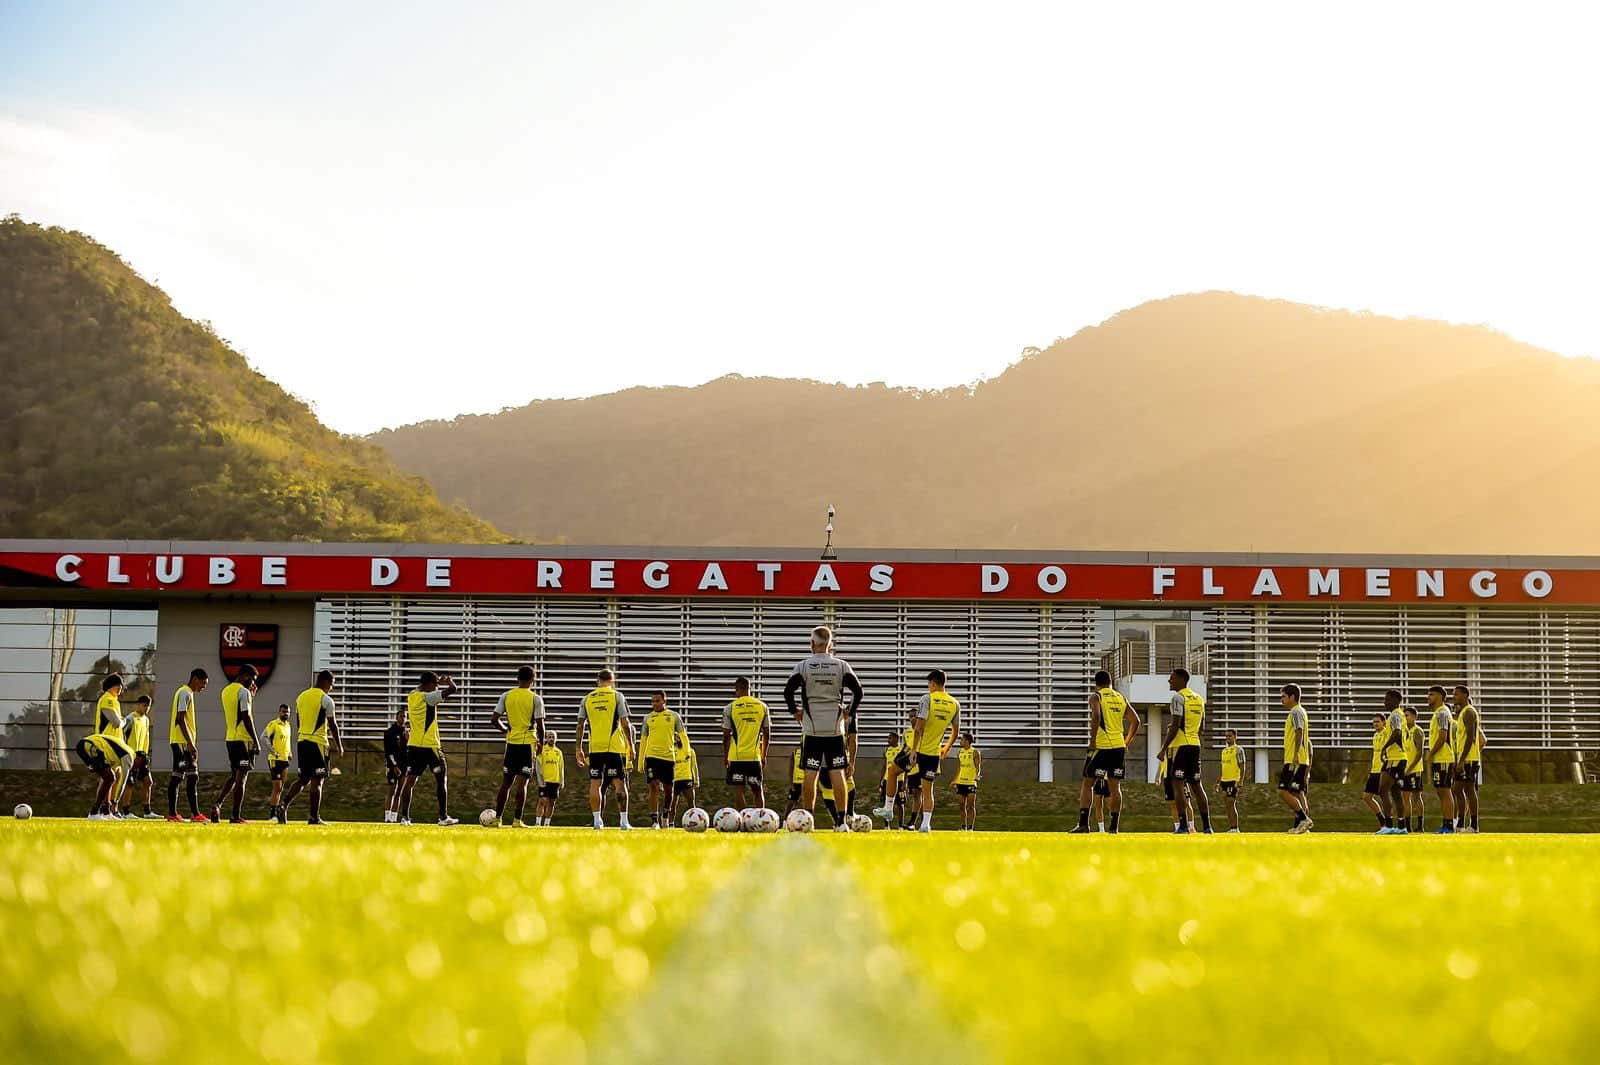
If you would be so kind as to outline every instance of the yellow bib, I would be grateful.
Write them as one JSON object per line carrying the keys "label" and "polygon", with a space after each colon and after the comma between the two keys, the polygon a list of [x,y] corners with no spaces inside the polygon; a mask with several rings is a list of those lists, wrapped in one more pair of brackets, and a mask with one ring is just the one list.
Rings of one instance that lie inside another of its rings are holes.
{"label": "yellow bib", "polygon": [[961,785],[971,785],[977,782],[976,747],[962,747],[958,754],[958,771],[954,783]]}
{"label": "yellow bib", "polygon": [[1237,782],[1241,780],[1241,771],[1239,761],[1239,749],[1237,745],[1229,744],[1224,747],[1221,754],[1221,782]]}
{"label": "yellow bib", "polygon": [[1108,687],[1096,690],[1099,697],[1099,720],[1093,746],[1097,749],[1122,749],[1126,748],[1124,723],[1127,706],[1125,698],[1113,688]]}
{"label": "yellow bib", "polygon": [[1205,710],[1204,700],[1190,688],[1185,687],[1178,692],[1184,702],[1184,722],[1182,731],[1173,744],[1174,748],[1193,746],[1200,746],[1200,738]]}
{"label": "yellow bib", "polygon": [[583,707],[589,727],[588,753],[626,753],[626,741],[617,712],[617,695],[613,689],[601,688],[590,692],[583,700]]}

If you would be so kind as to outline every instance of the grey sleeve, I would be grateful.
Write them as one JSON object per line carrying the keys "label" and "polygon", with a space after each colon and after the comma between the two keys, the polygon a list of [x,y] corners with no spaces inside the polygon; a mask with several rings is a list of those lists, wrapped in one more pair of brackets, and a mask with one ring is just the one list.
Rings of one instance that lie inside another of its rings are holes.
{"label": "grey sleeve", "polygon": [[1186,705],[1183,696],[1175,692],[1169,701],[1169,711],[1172,716],[1181,721],[1185,716],[1185,709]]}
{"label": "grey sleeve", "polygon": [[335,713],[335,704],[333,699],[330,694],[325,693],[321,701],[321,710],[327,714],[331,715]]}
{"label": "grey sleeve", "polygon": [[931,699],[929,695],[923,695],[919,701],[916,719],[926,721],[930,715]]}
{"label": "grey sleeve", "polygon": [[722,718],[722,728],[733,732],[734,726],[731,710],[732,706],[731,702],[724,707]]}
{"label": "grey sleeve", "polygon": [[494,710],[494,714],[498,717],[504,717],[506,713],[506,692],[502,692],[498,698]]}
{"label": "grey sleeve", "polygon": [[617,714],[619,718],[626,718],[629,714],[629,710],[627,701],[624,695],[620,691],[616,693],[616,700]]}
{"label": "grey sleeve", "polygon": [[1297,706],[1291,713],[1290,718],[1291,726],[1305,730],[1307,725],[1307,719],[1305,709],[1301,706]]}
{"label": "grey sleeve", "polygon": [[192,715],[194,699],[194,694],[192,689],[186,685],[178,691],[177,706],[177,710],[186,713],[190,715],[192,725]]}
{"label": "grey sleeve", "polygon": [[253,710],[253,695],[247,686],[240,686],[239,709],[240,714],[248,713]]}
{"label": "grey sleeve", "polygon": [[541,696],[536,693],[534,696],[533,715],[533,719],[541,721],[545,719],[546,713],[544,701]]}

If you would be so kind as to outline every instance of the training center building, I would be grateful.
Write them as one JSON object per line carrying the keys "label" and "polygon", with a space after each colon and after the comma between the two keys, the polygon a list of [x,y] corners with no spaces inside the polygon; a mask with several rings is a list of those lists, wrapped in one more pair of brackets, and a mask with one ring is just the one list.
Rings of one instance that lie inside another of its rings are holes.
{"label": "training center building", "polygon": [[[1281,684],[1302,686],[1321,779],[1364,776],[1373,713],[1391,686],[1420,708],[1430,684],[1470,684],[1491,742],[1485,766],[1491,780],[1585,780],[1600,740],[1600,559],[847,550],[820,562],[816,550],[0,540],[0,723],[7,724],[0,765],[23,763],[13,753],[69,746],[85,728],[50,710],[109,660],[135,673],[129,690],[154,690],[156,765],[161,769],[171,694],[197,665],[211,671],[212,688],[201,697],[202,767],[223,765],[217,692],[237,664],[254,661],[267,677],[256,699],[258,727],[325,667],[337,671],[341,724],[353,747],[344,771],[378,769],[374,742],[425,668],[454,674],[463,691],[441,713],[445,752],[457,771],[497,768],[500,743],[489,713],[519,664],[532,664],[562,747],[571,754],[580,701],[601,666],[613,667],[637,717],[659,689],[685,718],[708,775],[717,773],[721,712],[735,676],[747,674],[774,711],[776,749],[793,745],[799,730],[783,710],[780,691],[816,624],[830,624],[865,688],[859,740],[866,779],[875,782],[886,732],[904,725],[931,668],[943,668],[984,753],[987,776],[1076,780],[1088,736],[1085,703],[1094,671],[1104,667],[1154,730],[1163,727],[1170,669],[1187,667],[1208,703],[1208,755],[1236,728],[1259,781],[1273,780],[1282,750]],[[1137,740],[1129,778],[1154,778],[1153,749]]]}

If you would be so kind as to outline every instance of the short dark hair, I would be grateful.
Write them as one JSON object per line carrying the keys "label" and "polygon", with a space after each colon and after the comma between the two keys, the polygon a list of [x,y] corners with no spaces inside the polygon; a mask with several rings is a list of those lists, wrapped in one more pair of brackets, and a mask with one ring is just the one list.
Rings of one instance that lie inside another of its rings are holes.
{"label": "short dark hair", "polygon": [[602,668],[597,674],[596,678],[598,683],[605,683],[614,681],[615,677],[613,671],[609,668]]}
{"label": "short dark hair", "polygon": [[153,702],[149,695],[140,695],[136,701],[137,704],[145,705],[149,705]]}
{"label": "short dark hair", "polygon": [[1301,698],[1302,693],[1301,688],[1296,684],[1291,683],[1281,686],[1280,693],[1297,700]]}
{"label": "short dark hair", "polygon": [[102,692],[108,692],[114,687],[121,687],[124,683],[121,675],[117,673],[112,673],[104,678],[101,688]]}
{"label": "short dark hair", "polygon": [[1470,697],[1470,690],[1466,684],[1457,684],[1454,690],[1463,694]]}
{"label": "short dark hair", "polygon": [[245,663],[239,667],[234,678],[236,682],[241,682],[258,677],[259,673],[257,669],[253,664]]}
{"label": "short dark hair", "polygon": [[288,710],[290,706],[286,703],[280,703],[278,709],[281,710]]}
{"label": "short dark hair", "polygon": [[1441,685],[1436,684],[1429,687],[1428,691],[1431,693],[1436,693],[1442,697],[1444,697],[1448,694],[1445,688]]}
{"label": "short dark hair", "polygon": [[933,669],[928,672],[927,677],[927,681],[943,686],[947,680],[947,676],[944,670],[940,669]]}
{"label": "short dark hair", "polygon": [[1385,692],[1385,698],[1390,698],[1399,701],[1403,701],[1403,695],[1401,691],[1392,687]]}
{"label": "short dark hair", "polygon": [[423,685],[437,683],[439,679],[438,674],[430,670],[425,670],[420,675],[418,684]]}
{"label": "short dark hair", "polygon": [[967,739],[975,743],[975,732],[971,729],[963,729],[961,735]]}
{"label": "short dark hair", "polygon": [[1096,686],[1103,687],[1109,686],[1111,682],[1111,677],[1108,671],[1101,669],[1094,674],[1093,682]]}
{"label": "short dark hair", "polygon": [[1190,673],[1182,667],[1178,667],[1171,671],[1171,675],[1179,678],[1183,684],[1187,685],[1191,679]]}
{"label": "short dark hair", "polygon": [[526,683],[533,680],[535,674],[532,665],[523,665],[517,668],[516,676],[518,683]]}
{"label": "short dark hair", "polygon": [[209,680],[207,670],[197,667],[191,670],[190,676],[190,680]]}
{"label": "short dark hair", "polygon": [[335,680],[335,674],[330,669],[323,669],[316,674],[315,681],[316,686],[321,686],[331,683]]}
{"label": "short dark hair", "polygon": [[748,692],[750,688],[750,681],[748,677],[743,676],[735,677],[734,684],[735,690],[741,692]]}

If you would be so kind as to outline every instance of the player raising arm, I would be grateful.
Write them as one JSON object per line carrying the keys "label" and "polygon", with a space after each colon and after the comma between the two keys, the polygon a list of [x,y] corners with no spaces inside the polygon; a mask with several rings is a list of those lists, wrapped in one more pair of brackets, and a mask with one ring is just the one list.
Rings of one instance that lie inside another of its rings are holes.
{"label": "player raising arm", "polygon": [[411,800],[417,779],[425,772],[432,772],[435,777],[438,808],[438,825],[446,827],[460,823],[448,815],[448,769],[442,754],[438,725],[438,705],[458,690],[450,676],[425,670],[419,677],[419,686],[407,695],[407,712],[409,727],[406,774],[402,784],[400,799],[399,823],[409,825]]}

